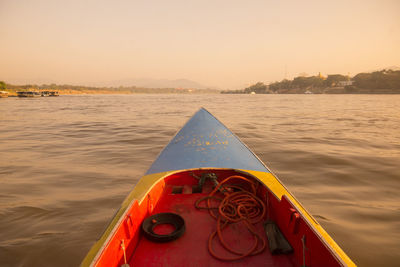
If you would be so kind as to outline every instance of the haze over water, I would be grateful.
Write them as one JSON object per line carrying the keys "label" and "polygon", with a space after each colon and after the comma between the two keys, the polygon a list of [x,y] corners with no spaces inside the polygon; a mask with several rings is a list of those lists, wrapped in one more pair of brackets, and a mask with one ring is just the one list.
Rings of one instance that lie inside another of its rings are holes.
{"label": "haze over water", "polygon": [[360,266],[398,266],[400,259],[400,171],[400,96],[396,95],[108,95],[81,95],[52,98],[24,99],[13,98],[0,99],[0,266],[77,266],[107,225],[121,203],[163,148],[188,118],[203,105],[234,132],[271,168],[289,189],[352,259]]}

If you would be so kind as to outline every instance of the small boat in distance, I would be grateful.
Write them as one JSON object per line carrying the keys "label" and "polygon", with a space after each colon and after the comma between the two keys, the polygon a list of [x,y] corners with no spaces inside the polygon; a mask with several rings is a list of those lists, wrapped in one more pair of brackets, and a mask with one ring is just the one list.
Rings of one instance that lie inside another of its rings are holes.
{"label": "small boat in distance", "polygon": [[59,96],[59,95],[58,91],[41,91],[41,95],[42,97],[46,97]]}
{"label": "small boat in distance", "polygon": [[118,267],[159,266],[301,266],[313,267],[356,266],[353,262],[307,210],[299,202],[257,156],[226,127],[206,110],[202,108],[191,118],[164,149],[127,197],[99,240],[95,243],[80,266],[114,266]]}
{"label": "small boat in distance", "polygon": [[32,91],[19,91],[18,93],[17,91],[17,96],[20,97],[41,97],[41,93],[40,92]]}
{"label": "small boat in distance", "polygon": [[44,97],[48,97],[50,95],[50,91],[41,91],[41,96]]}
{"label": "small boat in distance", "polygon": [[59,95],[58,91],[50,91],[49,94],[49,96],[54,97],[55,96],[59,96]]}

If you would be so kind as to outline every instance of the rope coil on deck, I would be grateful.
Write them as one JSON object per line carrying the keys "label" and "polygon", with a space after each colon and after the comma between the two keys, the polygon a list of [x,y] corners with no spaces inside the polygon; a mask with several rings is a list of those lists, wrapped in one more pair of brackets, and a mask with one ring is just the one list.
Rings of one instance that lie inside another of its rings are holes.
{"label": "rope coil on deck", "polygon": [[[227,178],[217,185],[214,189],[208,196],[198,199],[195,204],[196,209],[207,209],[212,217],[217,220],[217,230],[211,233],[208,240],[208,249],[211,255],[219,260],[230,261],[238,260],[248,256],[259,254],[266,248],[266,240],[255,231],[255,224],[259,223],[264,217],[266,213],[265,205],[262,200],[257,197],[257,188],[255,183],[249,179],[238,175],[234,175]],[[245,252],[241,252],[234,249],[229,246],[224,239],[223,234],[223,230],[228,228],[232,223],[243,223],[254,238],[254,244]],[[224,249],[235,255],[231,257],[220,256],[213,250],[213,241],[217,236]],[[226,183],[232,179],[244,181],[248,188]],[[211,199],[220,200],[219,206],[211,206]],[[199,206],[202,201],[206,201],[206,206]],[[217,193],[223,196],[216,196]]]}

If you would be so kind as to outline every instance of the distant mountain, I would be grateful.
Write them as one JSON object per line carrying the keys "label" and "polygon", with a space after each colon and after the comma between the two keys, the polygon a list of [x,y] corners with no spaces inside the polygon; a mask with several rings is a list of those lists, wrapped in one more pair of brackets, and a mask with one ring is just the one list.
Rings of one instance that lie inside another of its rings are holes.
{"label": "distant mountain", "polygon": [[101,83],[102,86],[111,86],[115,87],[124,86],[132,86],[148,88],[174,88],[197,89],[206,89],[210,87],[191,80],[185,79],[167,80],[169,79],[152,79],[143,78],[139,79],[128,79],[112,81],[112,82]]}

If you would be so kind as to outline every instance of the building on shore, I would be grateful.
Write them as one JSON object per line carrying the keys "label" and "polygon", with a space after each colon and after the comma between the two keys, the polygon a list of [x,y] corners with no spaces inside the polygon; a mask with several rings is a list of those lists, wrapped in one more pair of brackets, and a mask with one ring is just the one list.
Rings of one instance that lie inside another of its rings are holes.
{"label": "building on shore", "polygon": [[339,81],[336,86],[339,87],[349,86],[353,85],[353,81],[349,80],[347,81]]}

